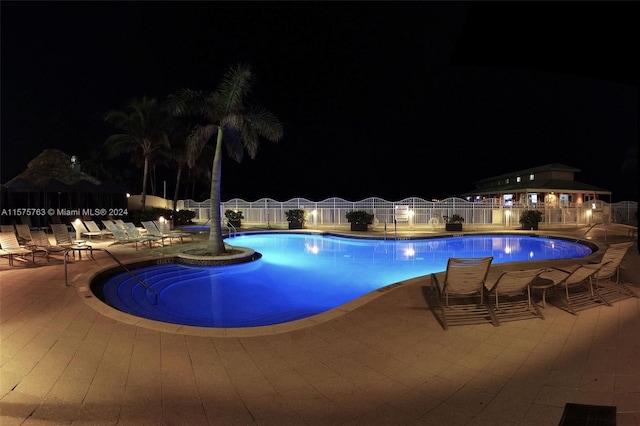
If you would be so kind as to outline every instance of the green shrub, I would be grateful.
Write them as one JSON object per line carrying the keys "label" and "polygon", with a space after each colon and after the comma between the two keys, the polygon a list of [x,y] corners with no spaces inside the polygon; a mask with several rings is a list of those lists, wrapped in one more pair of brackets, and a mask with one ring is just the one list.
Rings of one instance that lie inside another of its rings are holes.
{"label": "green shrub", "polygon": [[362,210],[356,211],[350,211],[346,213],[346,217],[349,223],[369,224],[373,224],[374,215]]}
{"label": "green shrub", "polygon": [[236,221],[240,220],[245,218],[244,217],[242,211],[236,211],[229,209],[227,209],[224,213],[225,217],[229,220],[232,221]]}
{"label": "green shrub", "polygon": [[523,210],[520,216],[519,222],[522,223],[532,223],[532,224],[541,222],[542,220],[542,214],[540,211],[536,210]]}
{"label": "green shrub", "polygon": [[307,216],[307,214],[305,210],[301,209],[292,209],[285,212],[285,215],[287,219],[287,221],[292,222],[299,222],[303,223],[306,222]]}

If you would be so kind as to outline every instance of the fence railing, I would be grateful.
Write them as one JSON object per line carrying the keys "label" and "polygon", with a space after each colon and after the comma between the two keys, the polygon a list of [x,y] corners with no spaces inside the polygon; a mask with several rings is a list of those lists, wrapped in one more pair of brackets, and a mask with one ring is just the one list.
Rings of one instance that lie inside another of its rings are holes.
{"label": "fence railing", "polygon": [[[221,217],[226,209],[242,211],[245,222],[268,225],[287,224],[285,212],[291,209],[304,209],[308,215],[307,226],[342,226],[348,223],[345,216],[349,210],[363,210],[374,214],[374,224],[394,224],[399,227],[444,226],[443,217],[458,214],[464,218],[466,224],[502,226],[510,227],[518,226],[520,214],[523,210],[534,209],[543,212],[542,224],[555,225],[577,225],[612,222],[637,226],[637,213],[638,203],[634,201],[627,201],[610,204],[600,201],[593,203],[561,206],[542,203],[527,205],[515,203],[509,207],[491,202],[472,202],[459,198],[450,198],[439,201],[428,201],[417,197],[407,198],[395,202],[373,197],[358,201],[349,201],[339,198],[331,198],[321,201],[314,201],[302,198],[296,198],[286,201],[277,201],[269,198],[265,198],[250,202],[240,199],[232,199],[221,204]],[[180,208],[195,211],[195,221],[202,223],[210,218],[210,201],[197,202],[192,200],[185,200],[180,203]]]}

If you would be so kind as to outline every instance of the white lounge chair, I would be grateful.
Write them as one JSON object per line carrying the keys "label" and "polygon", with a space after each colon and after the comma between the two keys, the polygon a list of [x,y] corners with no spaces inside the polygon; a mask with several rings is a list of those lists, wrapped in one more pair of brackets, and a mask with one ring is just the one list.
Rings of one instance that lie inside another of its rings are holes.
{"label": "white lounge chair", "polygon": [[488,322],[499,325],[491,308],[485,299],[486,287],[486,280],[493,257],[484,257],[482,258],[449,258],[443,280],[441,281],[437,274],[431,274],[432,284],[437,291],[442,315],[441,322],[445,331],[450,325],[473,324]]}
{"label": "white lounge chair", "polygon": [[99,234],[101,239],[102,239],[106,236],[112,236],[112,232],[107,229],[100,229],[96,223],[94,221],[90,220],[85,220],[84,223],[89,232],[93,234],[97,233]]}
{"label": "white lounge chair", "polygon": [[18,256],[20,259],[30,255],[35,264],[35,256],[36,252],[40,252],[44,253],[48,261],[48,251],[45,249],[32,247],[28,248],[20,245],[15,234],[11,232],[0,232],[0,247],[2,251],[0,255],[8,257],[10,267],[14,265],[14,257]]}
{"label": "white lounge chair", "polygon": [[575,315],[582,310],[605,305],[611,306],[611,303],[604,298],[598,291],[597,286],[594,285],[594,276],[602,269],[605,264],[600,263],[598,264],[585,264],[569,266],[561,268],[554,267],[540,274],[540,278],[548,279],[554,282],[556,297],[552,298],[552,303],[564,310]]}
{"label": "white lounge chair", "polygon": [[498,322],[519,320],[535,318],[545,319],[537,305],[531,298],[531,286],[539,276],[546,269],[530,269],[532,270],[508,271],[503,271],[492,286],[487,288],[489,299]]}

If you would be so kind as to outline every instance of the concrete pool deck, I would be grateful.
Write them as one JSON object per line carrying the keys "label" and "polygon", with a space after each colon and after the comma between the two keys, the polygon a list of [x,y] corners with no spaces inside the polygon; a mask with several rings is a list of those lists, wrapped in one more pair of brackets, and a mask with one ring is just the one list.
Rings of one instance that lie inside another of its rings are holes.
{"label": "concrete pool deck", "polygon": [[[84,257],[68,265],[70,286],[65,286],[64,266],[57,256],[48,263],[39,257],[33,267],[18,261],[12,269],[4,259],[0,265],[0,425],[116,425],[339,425],[558,425],[566,403],[617,406],[617,425],[640,425],[640,299],[632,298],[580,312],[576,317],[550,304],[543,310],[546,320],[511,321],[495,328],[490,324],[451,327],[445,332],[428,307],[423,291],[430,283],[428,277],[415,279],[332,313],[331,317],[287,330],[219,336],[210,330],[161,324],[137,323],[144,320],[120,317],[88,294],[84,285],[96,271],[116,264],[103,253],[94,251],[95,261]],[[159,256],[171,256],[183,245],[175,244],[169,247],[137,250],[130,246],[112,246],[108,249],[125,262]],[[586,236],[603,249],[609,243],[633,240],[624,226],[614,225],[593,228]],[[623,260],[621,278],[640,295],[640,257],[635,243]],[[541,229],[538,234],[579,238],[589,227]],[[399,235],[440,235],[435,230],[400,231]],[[110,241],[93,240],[94,247],[107,247]],[[491,280],[505,265],[492,269]],[[559,260],[552,264],[585,263]],[[380,236],[381,229],[366,234]]]}

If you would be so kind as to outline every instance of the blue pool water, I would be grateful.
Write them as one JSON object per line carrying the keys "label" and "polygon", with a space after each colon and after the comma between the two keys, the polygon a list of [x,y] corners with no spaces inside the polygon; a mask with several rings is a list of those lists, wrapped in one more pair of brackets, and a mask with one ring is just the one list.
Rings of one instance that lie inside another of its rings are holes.
{"label": "blue pool water", "polygon": [[246,327],[277,324],[318,314],[344,304],[379,288],[415,277],[445,270],[448,257],[475,257],[494,256],[493,264],[551,259],[580,258],[593,253],[588,246],[564,240],[540,237],[507,235],[487,235],[392,241],[346,238],[324,235],[272,233],[243,235],[227,239],[227,243],[234,246],[249,247],[262,254],[261,259],[247,263],[228,266],[198,267],[175,264],[166,264],[136,269],[134,273],[159,294],[157,302],[145,288],[125,272],[105,281],[103,288],[104,300],[118,310],[142,317],[177,324],[210,327]]}

